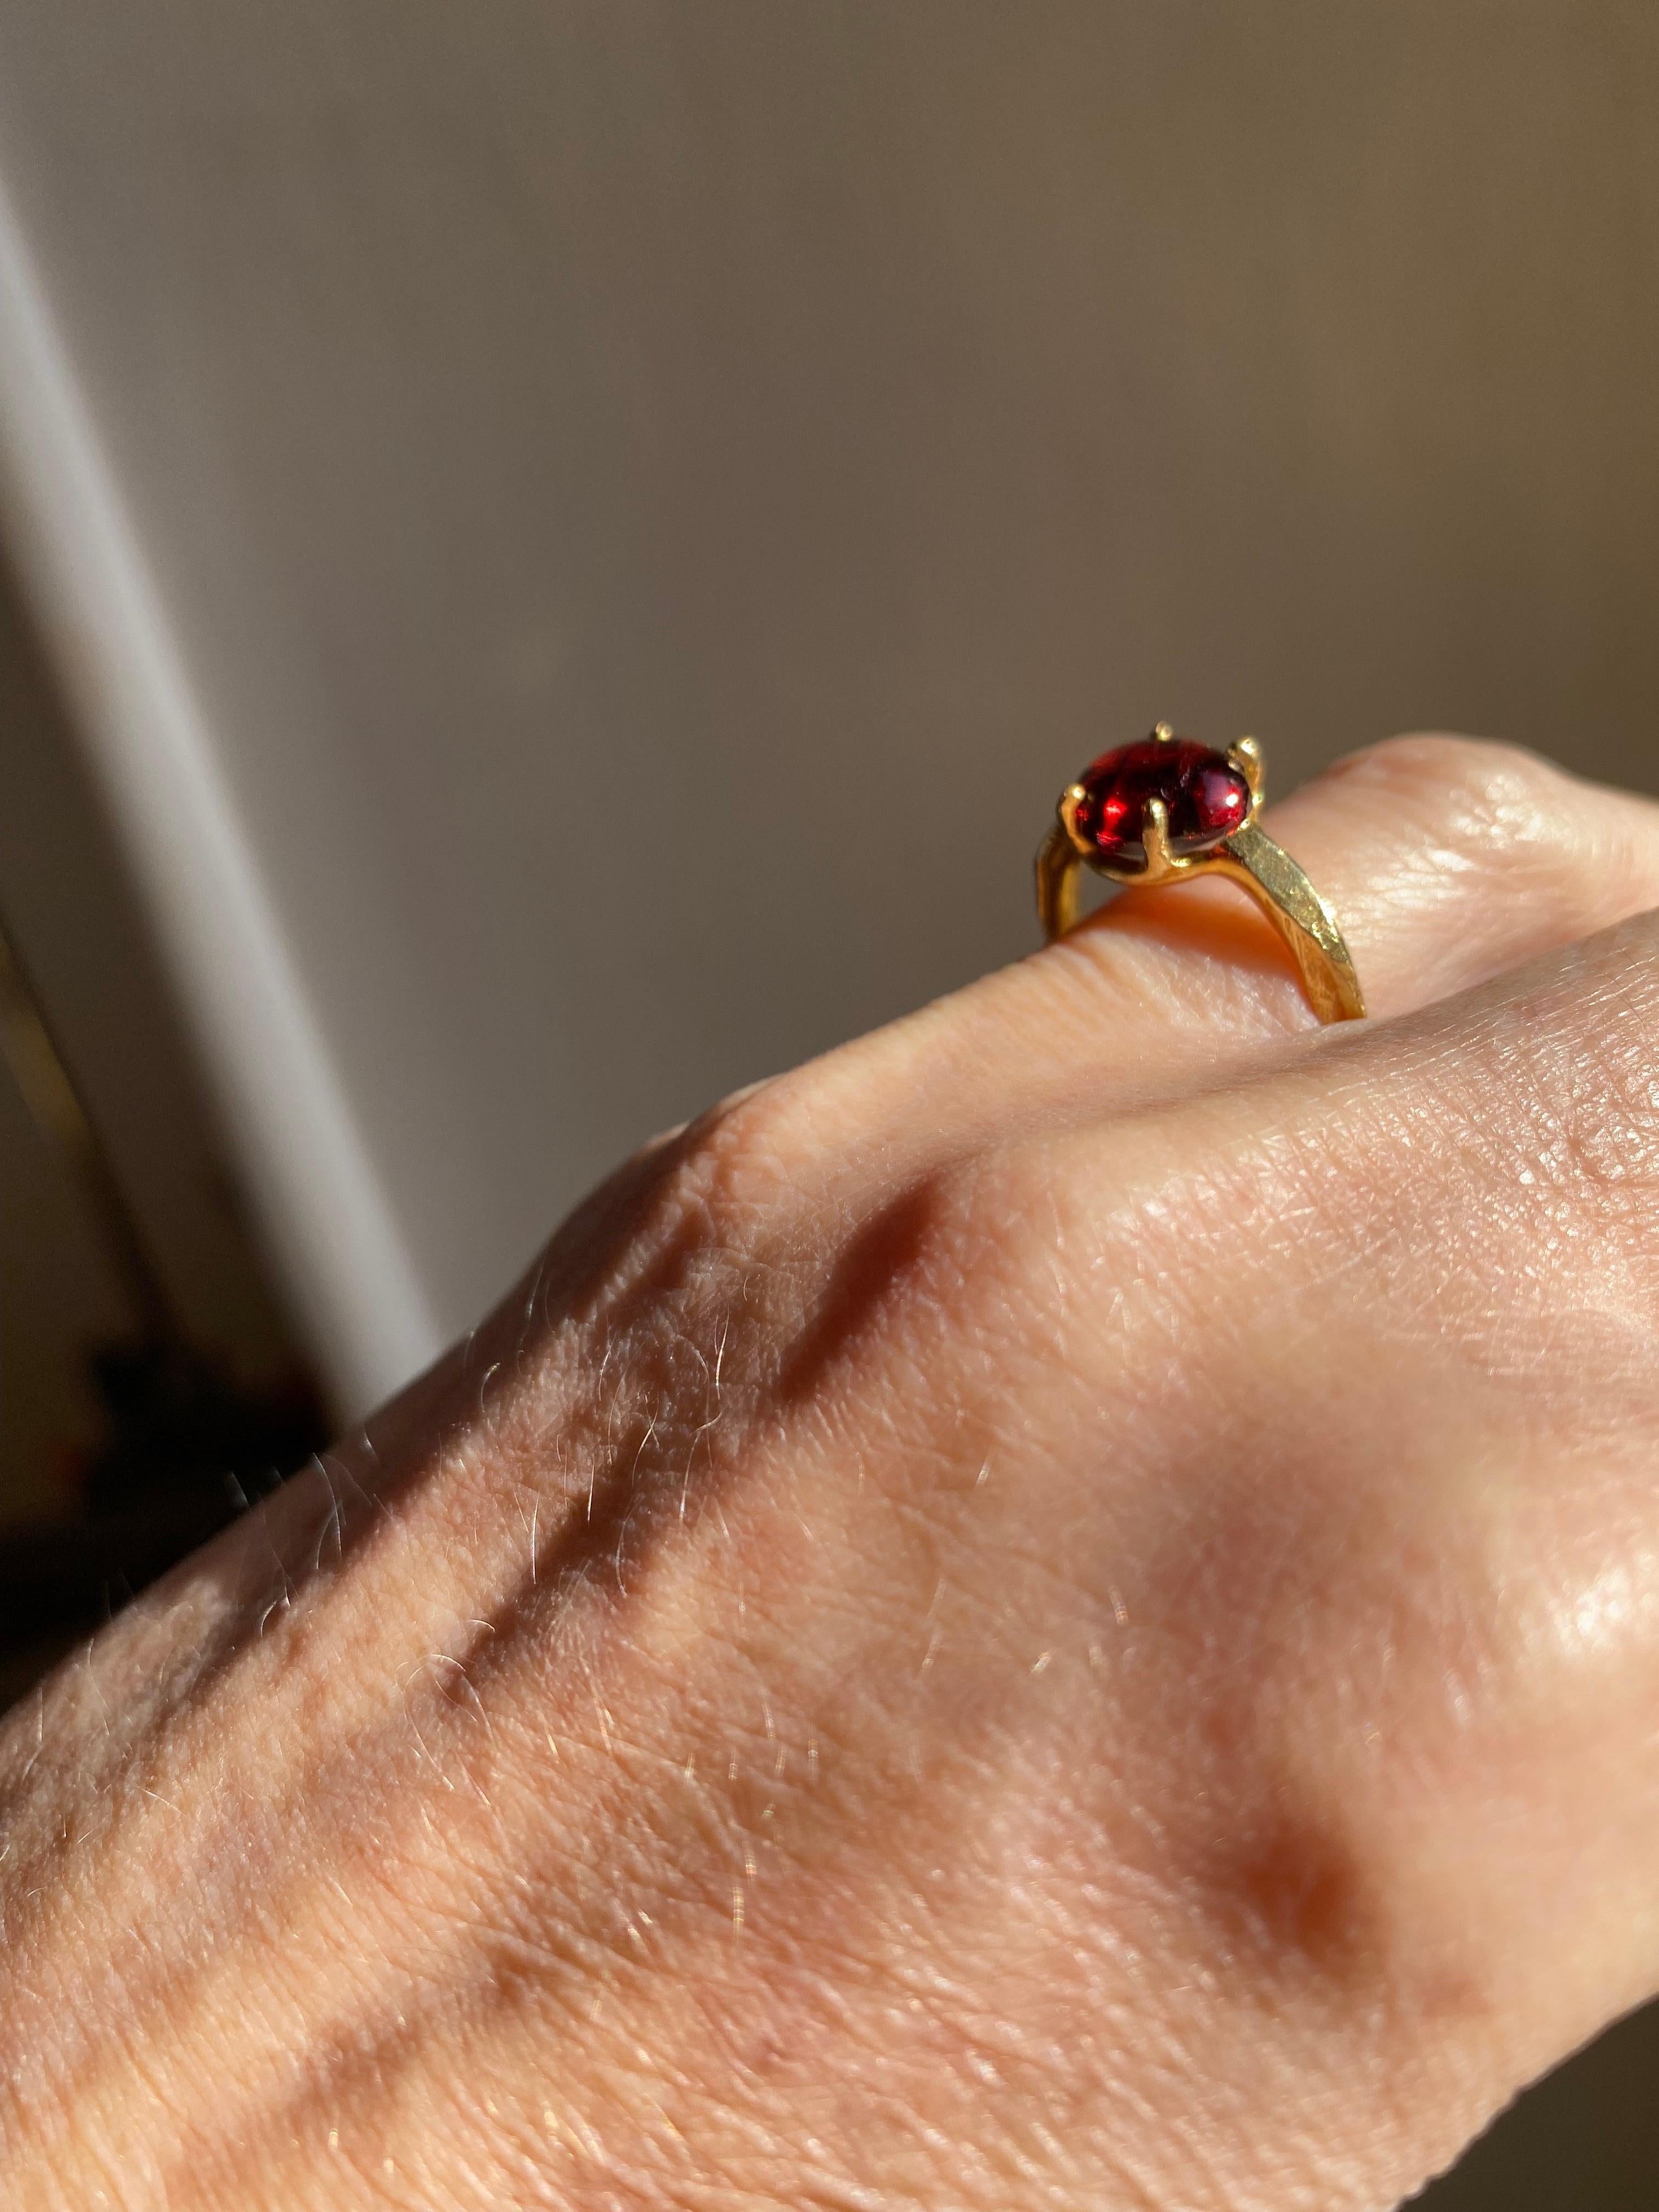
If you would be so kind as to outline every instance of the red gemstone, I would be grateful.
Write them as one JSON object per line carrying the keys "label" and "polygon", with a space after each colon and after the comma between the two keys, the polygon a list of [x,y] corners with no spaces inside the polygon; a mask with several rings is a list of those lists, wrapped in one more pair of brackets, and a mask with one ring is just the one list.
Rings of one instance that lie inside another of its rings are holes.
{"label": "red gemstone", "polygon": [[1252,805],[1249,785],[1242,770],[1223,753],[1189,739],[1152,738],[1109,751],[1093,762],[1078,780],[1085,792],[1073,817],[1078,834],[1112,866],[1129,872],[1146,868],[1145,811],[1148,799],[1161,799],[1167,813],[1169,848],[1176,856],[1190,854],[1212,848],[1247,820]]}

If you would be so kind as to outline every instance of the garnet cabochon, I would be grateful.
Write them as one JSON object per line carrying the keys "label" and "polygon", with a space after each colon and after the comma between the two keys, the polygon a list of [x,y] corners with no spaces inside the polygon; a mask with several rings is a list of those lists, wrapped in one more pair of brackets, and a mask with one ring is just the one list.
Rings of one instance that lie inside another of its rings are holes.
{"label": "garnet cabochon", "polygon": [[1146,867],[1145,823],[1147,801],[1162,799],[1167,816],[1169,849],[1182,857],[1211,849],[1243,825],[1251,813],[1251,791],[1243,772],[1224,754],[1192,740],[1147,738],[1103,754],[1077,779],[1084,792],[1073,816],[1077,834],[1109,866],[1131,872]]}

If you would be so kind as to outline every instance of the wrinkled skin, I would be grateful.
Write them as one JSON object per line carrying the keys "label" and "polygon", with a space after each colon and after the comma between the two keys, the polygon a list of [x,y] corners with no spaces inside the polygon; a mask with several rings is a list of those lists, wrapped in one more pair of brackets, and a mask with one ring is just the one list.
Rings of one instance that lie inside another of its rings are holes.
{"label": "wrinkled skin", "polygon": [[0,1737],[0,2199],[9,2208],[921,2208],[1382,2212],[1446,2162],[1516,2088],[1659,1982],[1659,811],[1492,746],[1411,739],[1363,755],[1279,810],[1272,824],[1342,914],[1376,1018],[1318,1032],[1270,934],[1235,892],[1194,885],[1122,901],[1105,924],[714,1112],[621,1170],[477,1334],[370,1426],[122,1615],[9,1717]]}

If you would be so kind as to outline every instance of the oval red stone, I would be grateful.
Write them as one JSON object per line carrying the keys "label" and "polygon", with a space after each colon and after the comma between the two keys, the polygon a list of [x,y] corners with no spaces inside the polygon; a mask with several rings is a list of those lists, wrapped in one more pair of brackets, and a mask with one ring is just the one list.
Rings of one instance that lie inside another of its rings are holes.
{"label": "oval red stone", "polygon": [[1148,799],[1161,799],[1167,812],[1169,849],[1177,856],[1199,853],[1218,844],[1248,819],[1252,802],[1249,783],[1242,770],[1223,753],[1189,739],[1152,738],[1102,754],[1078,779],[1085,792],[1073,817],[1078,834],[1113,866],[1131,872],[1146,867],[1145,811]]}

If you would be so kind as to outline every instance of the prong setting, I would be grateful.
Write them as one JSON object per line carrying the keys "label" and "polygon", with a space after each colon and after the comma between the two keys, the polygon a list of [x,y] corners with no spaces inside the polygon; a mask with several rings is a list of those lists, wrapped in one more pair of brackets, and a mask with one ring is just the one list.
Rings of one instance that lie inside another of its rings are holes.
{"label": "prong setting", "polygon": [[1265,799],[1265,760],[1262,749],[1255,736],[1244,735],[1228,749],[1228,756],[1244,776],[1249,787],[1252,801],[1252,815],[1259,809]]}
{"label": "prong setting", "polygon": [[1182,871],[1185,865],[1171,854],[1169,840],[1169,817],[1167,806],[1161,798],[1149,798],[1145,805],[1142,836],[1146,856],[1145,869],[1133,879],[1139,883],[1156,884]]}
{"label": "prong setting", "polygon": [[1079,830],[1077,824],[1077,809],[1087,796],[1084,785],[1074,781],[1063,791],[1058,804],[1057,813],[1060,825],[1072,848],[1081,857],[1086,860],[1091,857],[1092,848]]}

